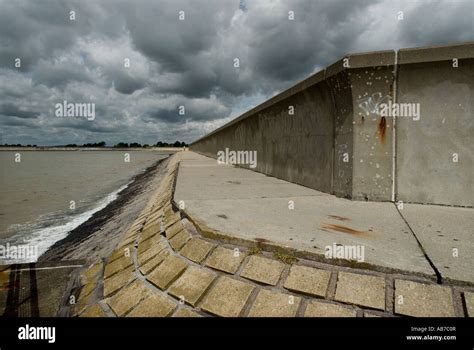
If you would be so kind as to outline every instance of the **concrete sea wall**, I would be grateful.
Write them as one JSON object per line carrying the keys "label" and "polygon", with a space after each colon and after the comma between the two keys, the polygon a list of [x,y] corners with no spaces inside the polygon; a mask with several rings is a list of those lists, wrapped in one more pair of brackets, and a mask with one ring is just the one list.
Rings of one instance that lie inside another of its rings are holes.
{"label": "concrete sea wall", "polygon": [[352,54],[347,56],[191,144],[191,150],[216,158],[218,152],[227,149],[256,151],[258,156],[257,166],[254,170],[321,191],[356,200],[395,201],[464,206],[474,206],[473,116],[474,104],[474,42],[447,46]]}

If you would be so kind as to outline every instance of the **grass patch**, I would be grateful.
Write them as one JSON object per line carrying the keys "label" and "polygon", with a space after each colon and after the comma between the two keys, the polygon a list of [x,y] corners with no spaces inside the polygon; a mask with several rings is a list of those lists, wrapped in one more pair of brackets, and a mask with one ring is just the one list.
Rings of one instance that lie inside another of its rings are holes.
{"label": "grass patch", "polygon": [[295,263],[299,260],[293,255],[287,254],[279,252],[275,252],[273,255],[275,258],[285,263],[290,265]]}
{"label": "grass patch", "polygon": [[254,247],[250,249],[247,254],[250,255],[254,255],[258,254],[262,252],[262,249],[259,247]]}

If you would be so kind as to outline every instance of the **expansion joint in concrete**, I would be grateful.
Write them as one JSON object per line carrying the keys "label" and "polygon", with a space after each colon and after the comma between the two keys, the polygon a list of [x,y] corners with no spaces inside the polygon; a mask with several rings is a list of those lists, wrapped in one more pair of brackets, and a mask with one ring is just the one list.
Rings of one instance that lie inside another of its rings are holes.
{"label": "expansion joint in concrete", "polygon": [[395,202],[394,204],[396,209],[400,216],[407,226],[415,239],[421,250],[425,258],[431,267],[434,271],[436,275],[437,281],[438,284],[442,284],[442,278],[441,274],[431,259],[428,255],[421,242],[417,236],[415,232],[408,222],[402,214]]}
{"label": "expansion joint in concrete", "polygon": [[[392,141],[392,192],[391,196],[392,202],[395,202],[397,194],[397,172],[396,168],[397,164],[397,143],[396,116],[393,116]],[[398,57],[398,50],[396,50],[395,53],[393,72],[394,78],[393,76],[392,94],[394,103],[398,103],[398,95],[397,91],[398,87],[398,64],[399,66]]]}

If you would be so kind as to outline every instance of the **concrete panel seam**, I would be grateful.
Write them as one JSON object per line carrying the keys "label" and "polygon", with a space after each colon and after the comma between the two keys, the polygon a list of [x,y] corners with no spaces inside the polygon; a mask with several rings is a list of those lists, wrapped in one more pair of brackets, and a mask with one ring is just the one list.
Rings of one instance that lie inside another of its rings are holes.
{"label": "concrete panel seam", "polygon": [[417,236],[415,232],[409,223],[403,215],[397,205],[394,203],[396,210],[409,229],[413,236],[417,242],[420,249],[431,267],[434,271],[436,275],[438,284],[442,284],[442,278],[441,274],[437,268],[436,267],[434,263],[428,255],[421,242]]}
{"label": "concrete panel seam", "polygon": [[[393,125],[392,138],[392,194],[391,198],[394,203],[396,199],[395,191],[396,191],[396,153],[397,152],[396,145],[396,135],[397,137],[396,128],[396,116],[393,116],[392,127]],[[397,92],[398,84],[398,50],[395,50],[394,73],[394,80],[392,88],[392,92],[394,103],[397,103],[398,96]]]}

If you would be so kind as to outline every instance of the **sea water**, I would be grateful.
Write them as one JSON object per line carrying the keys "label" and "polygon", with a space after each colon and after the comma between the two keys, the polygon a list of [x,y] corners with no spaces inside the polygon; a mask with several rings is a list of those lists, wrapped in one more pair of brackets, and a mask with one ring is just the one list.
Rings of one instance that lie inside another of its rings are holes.
{"label": "sea water", "polygon": [[[91,218],[94,213],[104,208],[117,197],[118,193],[129,185],[134,176],[161,159],[165,158],[169,154],[155,151],[0,151],[0,246],[13,252],[12,247],[16,247],[17,251],[36,251],[30,256],[1,255],[0,264],[19,262],[32,262],[56,242],[66,237],[69,232]],[[22,246],[33,248],[20,250]]]}

